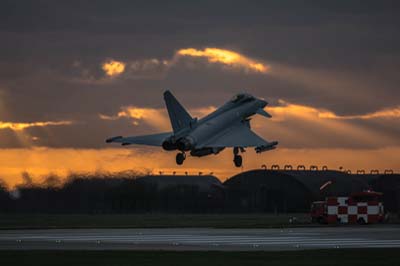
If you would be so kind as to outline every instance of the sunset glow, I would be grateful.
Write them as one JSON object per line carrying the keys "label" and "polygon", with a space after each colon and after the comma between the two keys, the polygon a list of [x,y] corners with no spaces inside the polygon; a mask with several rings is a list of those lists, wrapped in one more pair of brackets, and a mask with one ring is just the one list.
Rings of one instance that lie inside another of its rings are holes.
{"label": "sunset glow", "polygon": [[113,60],[109,60],[109,61],[103,63],[102,68],[106,75],[110,77],[118,76],[118,75],[122,74],[125,70],[125,63],[120,61]]}
{"label": "sunset glow", "polygon": [[10,122],[6,122],[0,121],[0,129],[5,129],[7,128],[16,131],[21,131],[27,128],[34,127],[38,127],[55,126],[66,125],[70,125],[74,122],[70,121],[52,121],[38,122],[22,123]]}
{"label": "sunset glow", "polygon": [[239,53],[232,51],[223,49],[215,48],[206,48],[203,50],[199,50],[192,48],[184,48],[186,49],[181,49],[176,53],[181,56],[198,57],[203,57],[207,59],[211,63],[218,63],[229,66],[236,67],[240,67],[246,69],[250,71],[264,73],[268,72],[269,68],[270,67],[260,62],[255,61]]}
{"label": "sunset glow", "polygon": [[365,114],[353,115],[338,115],[333,112],[326,109],[320,109],[309,106],[297,104],[290,103],[283,100],[279,100],[280,106],[272,106],[268,107],[269,111],[273,116],[273,120],[282,120],[289,116],[296,116],[311,119],[340,119],[344,120],[359,119],[365,120],[370,119],[375,119],[379,118],[386,119],[393,119],[400,118],[400,107],[388,108]]}
{"label": "sunset glow", "polygon": [[[121,148],[101,149],[63,149],[41,148],[33,148],[29,149],[0,149],[0,169],[1,177],[10,187],[23,182],[22,173],[26,172],[32,177],[33,181],[38,183],[42,182],[47,175],[54,174],[63,179],[70,173],[92,173],[99,172],[112,173],[133,170],[144,174],[149,173],[158,175],[160,171],[166,174],[185,174],[185,172],[196,175],[200,172],[207,174],[211,172],[222,180],[241,172],[241,169],[236,169],[231,166],[231,151],[225,151],[217,156],[198,158],[190,157],[185,163],[185,167],[176,167],[174,160],[174,153],[162,151],[158,149],[150,149],[146,151],[134,148],[128,149]],[[305,165],[308,169],[310,165],[327,166],[331,169],[338,169],[342,166],[345,170],[350,169],[353,173],[358,169],[372,170],[370,161],[374,161],[373,167],[381,170],[388,169],[399,171],[396,157],[400,150],[396,148],[369,150],[325,149],[280,149],[270,152],[271,156],[266,157],[258,154],[251,150],[246,153],[245,163],[243,171],[259,168],[265,163],[269,169],[274,163],[282,166],[296,162],[293,166]]]}

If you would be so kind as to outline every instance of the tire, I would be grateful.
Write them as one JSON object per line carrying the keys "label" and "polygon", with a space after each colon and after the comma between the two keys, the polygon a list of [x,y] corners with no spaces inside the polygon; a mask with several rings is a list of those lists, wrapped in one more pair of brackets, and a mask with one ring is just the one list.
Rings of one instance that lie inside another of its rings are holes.
{"label": "tire", "polygon": [[235,155],[234,159],[234,163],[236,167],[241,167],[242,165],[242,156],[238,155]]}
{"label": "tire", "polygon": [[178,165],[182,165],[185,159],[185,155],[182,153],[178,153],[176,156],[176,164]]}

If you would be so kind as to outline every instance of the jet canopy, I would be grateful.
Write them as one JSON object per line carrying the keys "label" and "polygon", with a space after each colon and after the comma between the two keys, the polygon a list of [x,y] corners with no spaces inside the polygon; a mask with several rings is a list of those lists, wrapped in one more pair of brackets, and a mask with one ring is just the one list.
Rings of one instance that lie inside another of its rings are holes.
{"label": "jet canopy", "polygon": [[235,103],[251,101],[255,99],[252,95],[244,93],[241,93],[236,95],[231,99],[232,104],[233,103]]}

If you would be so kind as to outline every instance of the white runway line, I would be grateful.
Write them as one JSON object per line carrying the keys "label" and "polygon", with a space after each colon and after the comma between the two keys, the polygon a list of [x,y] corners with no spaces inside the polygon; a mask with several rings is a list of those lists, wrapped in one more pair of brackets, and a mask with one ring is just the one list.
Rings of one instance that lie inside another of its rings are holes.
{"label": "white runway line", "polygon": [[[225,236],[208,236],[196,237],[186,236],[184,237],[180,236],[176,237],[171,235],[167,236],[156,236],[132,236],[110,237],[98,236],[100,237],[85,237],[77,236],[73,237],[53,236],[39,236],[19,237],[19,239],[26,241],[54,241],[87,242],[96,241],[121,243],[122,242],[127,243],[131,242],[142,243],[158,243],[163,244],[173,242],[185,244],[197,244],[201,245],[213,243],[232,245],[247,245],[251,244],[258,245],[285,245],[290,244],[313,245],[384,245],[400,245],[400,240],[379,240],[363,239],[341,238],[319,238],[297,237],[247,237]],[[15,238],[7,237],[6,238],[2,237],[3,240],[15,240]]]}
{"label": "white runway line", "polygon": [[56,243],[61,248],[65,245],[72,245],[76,242],[77,247],[89,247],[95,243],[99,246],[117,244],[127,247],[147,247],[172,246],[183,247],[242,248],[278,249],[309,248],[340,248],[363,247],[400,247],[400,231],[396,228],[392,228],[390,233],[384,234],[385,230],[380,231],[375,229],[371,230],[349,230],[349,228],[324,228],[307,230],[321,230],[316,232],[312,232],[301,230],[286,232],[275,230],[228,230],[210,229],[194,230],[166,229],[128,230],[113,230],[101,229],[96,231],[70,230],[25,230],[12,232],[0,233],[0,244],[21,246],[25,245],[40,245],[50,249]]}

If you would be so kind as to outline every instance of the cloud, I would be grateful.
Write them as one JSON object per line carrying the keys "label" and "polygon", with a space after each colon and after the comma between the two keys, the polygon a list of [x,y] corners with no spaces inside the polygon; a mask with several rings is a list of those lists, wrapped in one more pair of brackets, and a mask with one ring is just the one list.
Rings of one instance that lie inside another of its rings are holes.
{"label": "cloud", "polygon": [[[155,129],[160,130],[171,130],[170,121],[166,109],[162,108],[144,108],[133,106],[123,106],[117,114],[109,116],[110,115],[99,114],[99,118],[103,120],[117,120],[121,118],[127,118],[132,120],[132,125],[138,126],[144,123]],[[194,108],[189,111],[193,117],[202,117],[210,113],[216,109],[216,108],[212,106],[207,106],[209,107]]]}
{"label": "cloud", "polygon": [[170,129],[170,126],[167,114],[163,109],[149,108],[142,108],[134,106],[125,106],[120,108],[120,111],[116,115],[110,116],[102,114],[99,114],[99,118],[103,120],[117,120],[121,118],[127,118],[132,120],[132,125],[139,126],[142,122],[157,130],[166,130]]}
{"label": "cloud", "polygon": [[16,131],[21,131],[27,128],[34,127],[40,127],[53,126],[70,125],[74,122],[70,121],[52,121],[38,122],[22,123],[12,122],[8,122],[0,121],[0,129],[10,129]]}
{"label": "cloud", "polygon": [[126,70],[123,77],[130,79],[154,79],[156,80],[164,78],[166,74],[168,69],[173,65],[173,61],[159,59],[155,58],[151,58],[147,59],[137,60],[127,62]]}
{"label": "cloud", "polygon": [[325,118],[338,119],[363,119],[363,120],[380,118],[385,119],[393,119],[400,118],[400,106],[395,107],[391,108],[386,108],[378,111],[360,115],[353,115],[339,116],[331,112],[328,112],[322,113],[318,116]]}
{"label": "cloud", "polygon": [[[138,79],[146,79],[153,78],[157,79],[164,76],[168,70],[175,66],[183,59],[206,58],[208,63],[215,64],[219,64],[232,69],[243,69],[249,72],[260,73],[268,73],[270,66],[258,61],[249,58],[237,52],[229,50],[216,48],[206,48],[203,50],[199,50],[192,48],[184,48],[178,50],[171,59],[167,60],[165,59],[151,58],[122,62],[111,59],[101,64],[101,67],[107,77],[114,78],[119,76],[127,78]],[[93,75],[88,69],[84,69],[80,72],[87,82],[107,82],[101,76],[98,80],[93,80]],[[74,63],[73,66],[77,68],[82,68],[81,64]]]}
{"label": "cloud", "polygon": [[259,117],[255,117],[252,124],[253,128],[267,138],[277,139],[280,143],[280,148],[341,148],[366,149],[384,147],[400,147],[400,142],[398,135],[400,128],[398,123],[387,123],[388,121],[399,118],[393,116],[393,112],[387,111],[380,111],[365,114],[349,116],[344,116],[338,115],[330,110],[292,103],[280,100],[278,106],[270,106],[265,109],[272,115],[272,119],[268,121]]}
{"label": "cloud", "polygon": [[102,64],[102,68],[106,75],[110,77],[115,77],[121,75],[125,70],[126,63],[125,65],[125,63],[121,61],[118,61],[111,59]]}
{"label": "cloud", "polygon": [[249,71],[261,73],[267,73],[270,68],[271,67],[267,65],[249,58],[239,53],[230,50],[215,48],[205,48],[204,50],[200,50],[192,48],[185,48],[177,51],[177,56],[192,57],[202,57],[207,59],[209,63],[217,63],[232,67],[236,67],[243,68]]}
{"label": "cloud", "polygon": [[283,120],[288,117],[301,117],[307,119],[337,119],[346,120],[359,119],[364,120],[380,118],[385,119],[393,119],[400,118],[400,106],[395,107],[391,108],[387,108],[373,112],[364,114],[356,115],[338,115],[333,112],[328,110],[304,105],[294,104],[283,100],[279,100],[280,106],[272,106],[267,109],[273,114],[273,120]]}
{"label": "cloud", "polygon": [[133,71],[137,72],[144,71],[152,70],[155,68],[162,66],[169,66],[167,65],[171,63],[167,60],[160,60],[155,58],[151,58],[151,59],[138,60],[130,62],[129,64],[129,68]]}
{"label": "cloud", "polygon": [[170,126],[167,114],[163,109],[147,108],[141,108],[133,106],[129,106],[125,107],[122,107],[120,112],[118,112],[117,117],[122,119],[122,117],[129,118],[133,120],[133,124],[137,126],[142,122],[146,123],[153,128],[160,130],[169,130]]}
{"label": "cloud", "polygon": [[[8,122],[0,121],[0,139],[2,140],[1,147],[23,147],[42,146],[42,139],[37,135],[38,133],[46,139],[52,138],[51,133],[51,130],[47,127],[68,126],[76,123],[72,121],[45,121],[24,123],[12,122]],[[62,137],[58,137],[53,139],[59,140]]]}
{"label": "cloud", "polygon": [[[372,109],[383,108],[390,106],[398,105],[398,101],[393,100],[400,98],[392,82],[396,82],[394,76],[387,74],[392,72],[395,67],[383,65],[378,67],[373,64],[358,71],[349,69],[344,65],[340,68],[331,68],[324,66],[320,67],[310,66],[301,66],[294,64],[282,63],[274,62],[268,77],[275,80],[279,83],[283,83],[287,87],[292,87],[285,93],[290,97],[294,97],[315,105],[319,102],[326,106],[330,106],[343,113],[350,113],[354,111],[362,112],[366,113]],[[281,90],[278,94],[283,95]]]}

